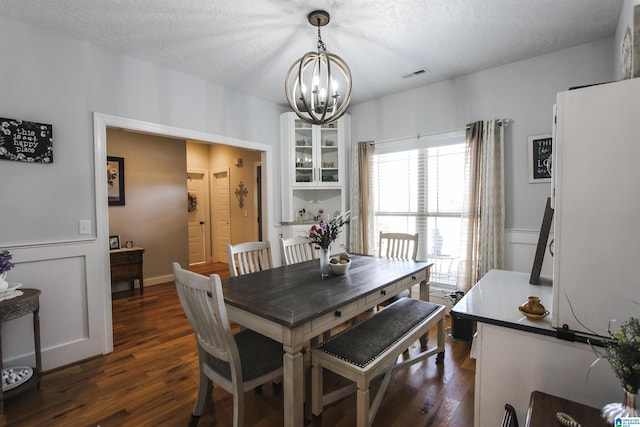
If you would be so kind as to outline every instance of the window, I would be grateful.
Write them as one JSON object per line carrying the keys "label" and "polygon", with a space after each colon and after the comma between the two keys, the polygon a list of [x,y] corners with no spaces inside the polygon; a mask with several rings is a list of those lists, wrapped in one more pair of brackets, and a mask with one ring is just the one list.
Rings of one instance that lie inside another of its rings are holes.
{"label": "window", "polygon": [[456,284],[462,222],[465,158],[465,132],[459,131],[398,143],[377,143],[372,160],[373,201],[374,205],[374,237],[383,232],[419,233],[418,259],[434,262],[431,277],[433,282],[452,286]]}

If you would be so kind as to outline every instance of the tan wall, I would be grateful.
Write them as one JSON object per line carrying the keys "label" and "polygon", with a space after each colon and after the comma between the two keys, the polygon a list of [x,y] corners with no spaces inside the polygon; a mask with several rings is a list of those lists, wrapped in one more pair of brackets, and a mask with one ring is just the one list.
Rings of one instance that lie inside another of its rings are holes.
{"label": "tan wall", "polygon": [[[231,244],[258,240],[257,205],[257,189],[255,171],[255,164],[260,162],[261,158],[260,152],[223,145],[205,144],[187,140],[187,164],[189,169],[195,169],[206,170],[210,172],[218,170],[229,170],[230,194]],[[244,208],[240,208],[235,192],[238,188],[241,180],[248,193],[244,200]],[[236,166],[238,157],[242,159],[242,166]],[[211,212],[216,208],[212,203]],[[216,240],[214,235],[211,240]]]}
{"label": "tan wall", "polygon": [[172,274],[172,262],[176,261],[184,266],[188,266],[187,194],[186,185],[186,156],[185,141],[112,129],[107,129],[107,156],[124,157],[125,173],[125,206],[109,206],[109,225],[110,235],[119,235],[123,246],[125,241],[130,240],[137,246],[144,248],[144,277],[151,278]]}
{"label": "tan wall", "polygon": [[[257,203],[255,168],[254,164],[260,161],[261,156],[259,152],[222,145],[220,146],[213,146],[210,155],[212,170],[229,168],[230,201],[231,233],[231,243],[235,244],[243,242],[258,240]],[[248,193],[244,200],[244,207],[240,209],[238,199],[235,194],[241,180]],[[238,158],[242,158],[242,166],[235,166]]]}
{"label": "tan wall", "polygon": [[[112,129],[107,129],[107,155],[125,158],[125,206],[109,206],[109,223],[110,235],[119,235],[123,246],[126,240],[132,240],[136,246],[145,248],[144,263],[145,281],[172,274],[171,264],[174,260],[185,266],[189,266],[188,245],[188,222],[186,169],[197,169],[209,172],[218,169],[229,169],[230,189],[231,243],[258,240],[256,188],[254,164],[260,161],[261,153],[229,146],[206,144]],[[244,208],[240,209],[234,193],[242,180],[249,193],[244,200]],[[243,158],[243,166],[235,166],[238,158]]]}
{"label": "tan wall", "polygon": [[206,170],[210,169],[210,151],[213,144],[204,143],[200,143],[192,141],[187,141],[186,146],[187,169],[193,169]]}

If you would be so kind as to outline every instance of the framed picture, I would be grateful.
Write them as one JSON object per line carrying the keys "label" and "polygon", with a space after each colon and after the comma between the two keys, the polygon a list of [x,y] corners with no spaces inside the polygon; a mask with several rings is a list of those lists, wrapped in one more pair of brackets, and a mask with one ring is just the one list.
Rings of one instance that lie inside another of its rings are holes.
{"label": "framed picture", "polygon": [[108,201],[108,206],[124,206],[125,204],[124,166],[124,158],[108,156],[106,166],[107,179]]}
{"label": "framed picture", "polygon": [[114,236],[109,236],[109,249],[111,250],[115,249],[119,249],[121,248],[120,243],[120,239],[119,235],[112,235]]}
{"label": "framed picture", "polygon": [[552,141],[552,134],[544,134],[542,135],[532,136],[528,138],[528,161],[529,183],[542,183],[551,181]]}

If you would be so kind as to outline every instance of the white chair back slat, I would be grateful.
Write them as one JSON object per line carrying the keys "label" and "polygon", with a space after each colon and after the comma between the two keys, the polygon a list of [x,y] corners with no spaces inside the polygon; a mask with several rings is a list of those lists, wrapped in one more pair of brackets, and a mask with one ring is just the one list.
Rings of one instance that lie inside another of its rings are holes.
{"label": "white chair back slat", "polygon": [[229,269],[232,277],[253,273],[269,269],[273,267],[270,245],[268,241],[262,242],[247,242],[234,245],[228,244],[227,247]]}
{"label": "white chair back slat", "polygon": [[419,234],[393,233],[382,233],[381,231],[379,238],[379,251],[380,255],[388,258],[405,259],[416,260],[418,247]]}
{"label": "white chair back slat", "polygon": [[295,238],[280,239],[281,247],[281,252],[283,265],[290,265],[318,258],[315,248],[315,246],[309,239],[302,237],[293,237]]}

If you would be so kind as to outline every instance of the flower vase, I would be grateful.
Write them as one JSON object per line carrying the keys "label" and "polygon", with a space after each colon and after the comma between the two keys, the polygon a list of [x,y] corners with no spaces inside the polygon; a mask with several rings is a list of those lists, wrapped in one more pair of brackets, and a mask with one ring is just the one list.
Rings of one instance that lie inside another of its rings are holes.
{"label": "flower vase", "polygon": [[324,279],[324,277],[328,277],[330,273],[330,267],[329,265],[330,261],[329,248],[320,248],[319,253],[320,265],[320,269],[321,275]]}
{"label": "flower vase", "polygon": [[6,270],[5,272],[0,273],[0,290],[7,289],[8,287],[8,283],[6,280],[7,274]]}
{"label": "flower vase", "polygon": [[624,394],[623,403],[612,403],[605,405],[602,409],[601,416],[610,426],[614,426],[617,418],[632,417],[640,417],[640,412],[636,407],[636,394],[631,393],[624,389]]}

